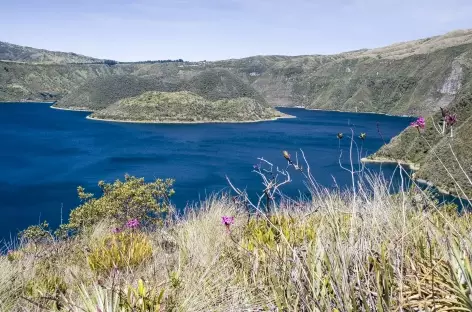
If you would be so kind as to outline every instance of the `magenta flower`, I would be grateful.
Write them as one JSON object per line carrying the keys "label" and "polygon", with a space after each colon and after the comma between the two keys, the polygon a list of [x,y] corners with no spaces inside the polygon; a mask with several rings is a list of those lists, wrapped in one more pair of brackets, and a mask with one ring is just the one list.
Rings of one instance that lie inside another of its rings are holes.
{"label": "magenta flower", "polygon": [[449,126],[453,126],[457,121],[457,116],[454,114],[447,114],[445,117],[445,121],[448,127]]}
{"label": "magenta flower", "polygon": [[223,226],[224,224],[226,228],[228,233],[230,232],[230,227],[233,223],[234,225],[234,217],[227,216],[223,216],[222,219]]}
{"label": "magenta flower", "polygon": [[418,119],[410,124],[410,126],[417,128],[418,130],[420,129],[424,129],[425,127],[425,119],[423,117],[419,117]]}
{"label": "magenta flower", "polygon": [[127,228],[132,229],[137,228],[139,225],[139,221],[136,219],[131,219],[133,220],[129,220],[126,225]]}

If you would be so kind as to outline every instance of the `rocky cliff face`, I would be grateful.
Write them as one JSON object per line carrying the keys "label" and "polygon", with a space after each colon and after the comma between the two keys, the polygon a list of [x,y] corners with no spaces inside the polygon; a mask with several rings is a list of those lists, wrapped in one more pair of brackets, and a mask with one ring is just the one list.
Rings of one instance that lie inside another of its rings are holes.
{"label": "rocky cliff face", "polygon": [[462,84],[463,74],[462,66],[461,65],[459,61],[455,60],[452,64],[451,69],[452,69],[450,74],[446,79],[444,83],[438,91],[442,94],[452,95],[456,95],[460,89]]}

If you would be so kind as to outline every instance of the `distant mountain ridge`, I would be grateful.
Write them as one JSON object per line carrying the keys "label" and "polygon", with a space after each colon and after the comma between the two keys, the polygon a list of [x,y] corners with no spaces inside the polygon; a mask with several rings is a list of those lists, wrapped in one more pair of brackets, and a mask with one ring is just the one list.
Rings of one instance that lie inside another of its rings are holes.
{"label": "distant mountain ridge", "polygon": [[103,62],[103,60],[70,52],[63,52],[51,51],[43,49],[39,49],[28,47],[18,45],[0,41],[0,60],[6,61],[34,63],[51,64],[87,63]]}
{"label": "distant mountain ridge", "polygon": [[[172,84],[180,84],[206,70],[213,70],[232,73],[241,83],[251,86],[270,106],[304,106],[308,108],[348,111],[364,111],[403,115],[433,114],[442,106],[448,106],[460,91],[462,85],[466,85],[470,78],[468,74],[472,61],[472,30],[461,30],[434,37],[396,44],[376,49],[352,51],[334,55],[276,56],[260,56],[211,62],[181,63],[147,63],[103,64],[102,60],[60,52],[51,52],[7,44],[0,55],[0,60],[6,55],[15,62],[0,61],[0,101],[37,100],[58,100],[58,106],[80,106],[82,103],[72,103],[69,94],[81,92],[81,88],[87,93],[107,93],[102,88],[108,78],[111,82],[123,75],[134,81],[142,79],[147,86],[150,80],[168,81]],[[123,85],[119,93],[124,97],[136,96],[136,92]],[[136,87],[145,91],[169,91],[161,88]]]}

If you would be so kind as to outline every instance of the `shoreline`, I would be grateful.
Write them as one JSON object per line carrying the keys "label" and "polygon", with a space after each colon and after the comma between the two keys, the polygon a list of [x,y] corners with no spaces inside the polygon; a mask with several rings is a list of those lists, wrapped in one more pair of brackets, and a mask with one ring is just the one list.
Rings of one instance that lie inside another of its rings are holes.
{"label": "shoreline", "polygon": [[411,162],[407,162],[402,160],[396,160],[385,158],[379,158],[371,159],[364,157],[366,158],[361,158],[361,162],[364,163],[369,163],[388,164],[400,164],[406,166],[412,170],[417,172],[420,168],[420,166],[419,165]]}
{"label": "shoreline", "polygon": [[[408,167],[413,171],[418,171],[421,167],[417,164],[400,160],[396,160],[385,158],[370,159],[366,158],[362,158],[361,161],[363,163],[367,163],[390,164],[400,164]],[[470,199],[462,197],[457,194],[453,194],[445,189],[441,187],[436,185],[432,182],[424,179],[415,178],[415,172],[413,172],[411,178],[419,184],[425,185],[428,187],[433,188],[439,193],[443,195],[451,196],[459,199],[468,200]]]}
{"label": "shoreline", "polygon": [[[297,118],[296,116],[285,114],[287,116],[273,117],[275,118],[257,120],[239,121],[155,121],[133,120],[122,120],[103,118],[91,117],[91,115],[84,117],[89,120],[108,122],[126,123],[143,124],[225,124],[223,123],[229,124],[252,123],[264,122],[271,121],[275,121],[281,119],[292,119]],[[68,108],[58,107],[51,105],[50,108],[58,110],[70,111],[83,112],[87,112],[92,113],[95,111],[85,108]]]}
{"label": "shoreline", "polygon": [[0,101],[0,104],[51,104],[53,105],[57,102],[55,101]]}
{"label": "shoreline", "polygon": [[57,107],[53,105],[51,105],[50,108],[58,110],[71,111],[84,112],[88,112],[93,113],[94,111],[88,109],[82,108],[67,108]]}
{"label": "shoreline", "polygon": [[293,108],[309,110],[314,111],[336,112],[345,113],[366,114],[375,114],[388,116],[393,117],[414,118],[418,117],[419,116],[411,115],[394,115],[386,113],[377,112],[355,111],[347,111],[332,109],[311,108],[309,108],[301,106],[291,106],[293,107],[285,106],[286,107],[279,106],[282,108]]}
{"label": "shoreline", "polygon": [[279,119],[289,119],[296,118],[296,116],[287,115],[287,116],[276,117],[268,119],[255,120],[241,121],[152,121],[130,120],[120,120],[101,118],[91,117],[90,115],[85,118],[89,120],[108,122],[126,123],[143,124],[184,124],[182,125],[189,124],[233,124],[254,123],[271,121],[275,121]]}
{"label": "shoreline", "polygon": [[[293,107],[285,106],[276,106],[272,108],[278,109],[276,107],[285,108],[291,108],[302,109],[312,111],[336,112],[343,113],[371,114],[375,114],[393,117],[411,118],[415,118],[418,116],[410,115],[394,115],[386,113],[376,112],[362,112],[346,111],[331,109],[309,108],[302,106],[291,106]],[[61,110],[72,111],[91,112],[95,111],[85,108],[65,108],[61,107],[53,106],[56,102],[36,102],[39,103],[52,103],[51,108]],[[243,123],[260,122],[258,121],[237,121],[231,122],[221,121],[217,121],[213,122],[209,121],[207,122],[183,122],[186,123]],[[291,117],[276,117],[273,119],[265,119],[259,121],[271,121],[284,118],[298,118],[295,116],[287,115]],[[152,121],[148,122],[138,121],[128,121],[131,123],[164,123],[162,122],[158,122]],[[108,119],[88,118],[99,120],[106,121],[129,122],[125,121]],[[179,122],[168,122],[171,123],[181,123]],[[10,102],[13,103],[20,103],[18,102]]]}

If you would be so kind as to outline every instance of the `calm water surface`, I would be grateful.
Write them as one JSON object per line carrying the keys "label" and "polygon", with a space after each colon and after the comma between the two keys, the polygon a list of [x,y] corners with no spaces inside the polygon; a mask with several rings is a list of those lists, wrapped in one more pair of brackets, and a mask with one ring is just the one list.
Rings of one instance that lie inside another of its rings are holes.
{"label": "calm water surface", "polygon": [[[59,224],[62,206],[64,216],[77,205],[76,187],[80,184],[90,191],[98,193],[97,181],[101,180],[110,181],[123,177],[125,173],[150,179],[159,177],[176,179],[174,203],[180,208],[209,194],[227,188],[225,175],[229,176],[236,185],[251,192],[260,190],[260,180],[251,172],[253,164],[258,163],[257,157],[263,157],[281,166],[285,165],[280,151],[287,150],[294,154],[299,148],[303,148],[318,182],[328,187],[333,186],[333,176],[341,187],[350,183],[350,175],[340,168],[338,162],[339,150],[336,135],[339,131],[347,134],[353,126],[358,134],[363,131],[368,135],[362,149],[366,153],[375,152],[383,143],[377,132],[376,123],[380,124],[385,141],[396,135],[408,125],[412,119],[372,114],[360,114],[304,110],[300,109],[280,109],[298,118],[258,123],[238,124],[162,125],[115,123],[85,120],[86,113],[50,109],[48,104],[0,104],[0,238],[13,234],[27,226],[46,219],[54,226]],[[296,194],[297,189],[303,189],[302,181],[298,179],[284,190],[290,194]],[[381,169],[385,176],[390,177],[395,167],[370,165],[373,170]],[[340,146],[347,153],[349,141],[346,137]],[[344,157],[343,164],[348,165],[348,158]]]}

